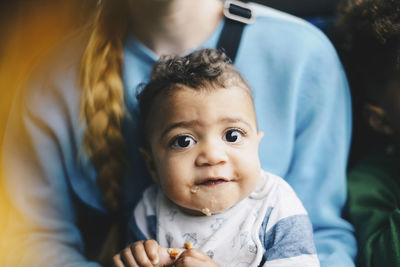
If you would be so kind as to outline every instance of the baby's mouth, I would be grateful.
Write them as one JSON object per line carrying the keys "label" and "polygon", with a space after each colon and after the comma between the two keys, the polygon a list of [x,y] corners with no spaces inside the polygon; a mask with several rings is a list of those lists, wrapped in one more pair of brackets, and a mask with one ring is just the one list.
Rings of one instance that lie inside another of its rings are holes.
{"label": "baby's mouth", "polygon": [[207,178],[196,184],[198,186],[212,186],[217,185],[228,182],[228,180],[224,178]]}

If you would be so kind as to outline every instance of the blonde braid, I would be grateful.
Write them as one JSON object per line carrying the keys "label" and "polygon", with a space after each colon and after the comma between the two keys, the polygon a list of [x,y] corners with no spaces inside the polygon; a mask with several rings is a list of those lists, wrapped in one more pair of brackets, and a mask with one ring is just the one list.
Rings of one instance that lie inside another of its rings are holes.
{"label": "blonde braid", "polygon": [[124,172],[125,159],[124,150],[124,141],[121,131],[121,127],[124,114],[124,90],[121,76],[123,60],[122,51],[127,22],[125,21],[126,17],[120,13],[124,10],[120,7],[119,0],[103,1],[95,17],[88,43],[81,62],[80,77],[80,85],[82,89],[81,106],[81,118],[87,124],[83,139],[83,145],[97,171],[97,184],[104,195],[107,206],[113,212],[117,212],[120,206],[121,190],[121,185]]}

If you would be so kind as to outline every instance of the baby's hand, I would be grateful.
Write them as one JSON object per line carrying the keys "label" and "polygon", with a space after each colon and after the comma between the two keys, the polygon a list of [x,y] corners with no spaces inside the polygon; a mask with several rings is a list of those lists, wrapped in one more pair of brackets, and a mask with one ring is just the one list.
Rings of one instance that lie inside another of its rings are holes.
{"label": "baby's hand", "polygon": [[218,267],[218,265],[209,257],[202,251],[198,249],[189,249],[184,251],[176,261],[174,266],[177,267]]}
{"label": "baby's hand", "polygon": [[166,266],[174,264],[174,259],[172,259],[168,253],[167,249],[159,246],[155,240],[143,240],[134,243],[130,245],[120,252],[113,257],[113,262],[115,267],[136,267],[141,266],[145,267],[162,266]]}

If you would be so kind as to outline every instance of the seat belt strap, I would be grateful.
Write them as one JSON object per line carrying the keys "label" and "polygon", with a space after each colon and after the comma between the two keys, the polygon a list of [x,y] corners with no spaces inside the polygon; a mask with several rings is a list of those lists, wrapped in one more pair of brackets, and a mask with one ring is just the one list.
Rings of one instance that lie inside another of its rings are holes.
{"label": "seat belt strap", "polygon": [[218,49],[222,49],[234,63],[236,56],[237,52],[245,25],[253,23],[255,19],[255,13],[247,2],[247,1],[230,0],[226,0],[224,4],[224,10],[225,22],[217,46]]}

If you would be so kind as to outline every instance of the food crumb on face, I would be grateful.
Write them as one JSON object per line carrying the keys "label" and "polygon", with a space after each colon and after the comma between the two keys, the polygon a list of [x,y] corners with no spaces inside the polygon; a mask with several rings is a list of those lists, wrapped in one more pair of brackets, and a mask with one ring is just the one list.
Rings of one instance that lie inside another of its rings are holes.
{"label": "food crumb on face", "polygon": [[209,209],[208,208],[204,208],[200,211],[207,216],[211,216],[212,215]]}
{"label": "food crumb on face", "polygon": [[192,243],[190,242],[186,242],[185,244],[184,242],[184,247],[187,249],[191,249],[192,247]]}
{"label": "food crumb on face", "polygon": [[197,193],[199,190],[200,189],[199,186],[193,186],[190,191],[193,193]]}

